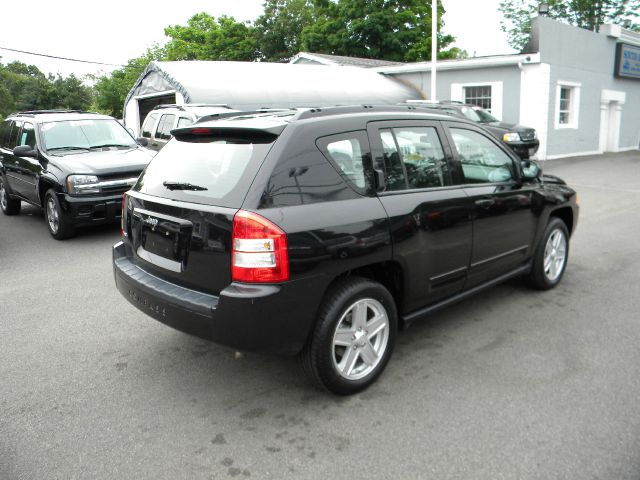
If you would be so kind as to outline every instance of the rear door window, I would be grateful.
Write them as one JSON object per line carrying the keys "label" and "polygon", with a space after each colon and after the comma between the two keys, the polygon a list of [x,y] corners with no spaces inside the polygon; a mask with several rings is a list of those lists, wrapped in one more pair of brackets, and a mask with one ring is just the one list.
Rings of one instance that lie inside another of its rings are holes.
{"label": "rear door window", "polygon": [[16,122],[12,122],[11,132],[10,133],[7,147],[12,150],[16,145],[17,147],[18,135],[20,130],[22,126],[23,122],[19,121],[14,121]]}
{"label": "rear door window", "polygon": [[172,114],[166,114],[161,117],[155,136],[156,139],[167,140],[171,139],[171,130],[175,127],[173,127],[175,120],[176,116]]}
{"label": "rear door window", "polygon": [[154,158],[140,177],[133,190],[160,197],[183,201],[227,207],[236,207],[240,206],[257,171],[277,137],[264,134],[257,136],[252,132],[235,132],[225,133],[219,130],[215,134],[191,136],[169,142]]}
{"label": "rear door window", "polygon": [[395,128],[387,128],[379,130],[379,135],[383,150],[383,159],[386,176],[386,191],[443,187],[449,184],[449,167],[436,128],[432,127],[415,127],[403,126]]}
{"label": "rear door window", "polygon": [[158,117],[158,114],[149,114],[145,120],[143,126],[141,130],[141,136],[147,138],[151,138],[153,127],[154,127]]}

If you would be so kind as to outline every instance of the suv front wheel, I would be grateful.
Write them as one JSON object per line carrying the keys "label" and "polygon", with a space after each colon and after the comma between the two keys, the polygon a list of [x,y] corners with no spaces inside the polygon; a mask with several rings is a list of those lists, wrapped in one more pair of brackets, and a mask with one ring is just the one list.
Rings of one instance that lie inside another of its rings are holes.
{"label": "suv front wheel", "polygon": [[542,290],[547,290],[553,288],[560,283],[566,267],[569,250],[569,234],[566,224],[560,219],[556,217],[551,217],[535,254],[531,272],[527,278],[527,282],[531,287]]}
{"label": "suv front wheel", "polygon": [[333,286],[323,302],[315,329],[302,354],[302,362],[305,369],[312,379],[331,392],[342,395],[350,395],[363,390],[373,383],[385,368],[394,348],[397,325],[397,313],[393,297],[385,287],[378,283],[360,277],[349,277]]}
{"label": "suv front wheel", "polygon": [[60,203],[54,190],[51,189],[46,192],[45,201],[45,217],[50,234],[57,240],[62,240],[70,237],[74,235],[75,231],[73,227],[70,223],[66,214],[61,207]]}

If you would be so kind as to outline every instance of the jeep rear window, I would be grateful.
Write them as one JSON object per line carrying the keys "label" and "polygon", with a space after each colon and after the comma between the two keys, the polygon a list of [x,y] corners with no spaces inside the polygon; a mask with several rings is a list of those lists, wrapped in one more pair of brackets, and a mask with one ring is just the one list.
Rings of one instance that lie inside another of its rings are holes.
{"label": "jeep rear window", "polygon": [[240,207],[258,169],[277,137],[270,135],[253,136],[249,135],[235,136],[227,136],[219,133],[215,135],[187,135],[179,139],[174,138],[157,154],[140,177],[133,190],[154,196],[182,201],[227,207]]}

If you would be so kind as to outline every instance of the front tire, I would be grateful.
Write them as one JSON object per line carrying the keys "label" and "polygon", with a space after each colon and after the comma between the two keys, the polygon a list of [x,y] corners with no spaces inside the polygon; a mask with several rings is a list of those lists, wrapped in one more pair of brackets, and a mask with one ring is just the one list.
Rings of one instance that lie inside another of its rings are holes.
{"label": "front tire", "polygon": [[303,365],[308,374],[317,384],[338,395],[349,395],[362,391],[372,384],[384,370],[394,348],[398,321],[394,299],[387,289],[379,283],[357,277],[350,277],[338,282],[331,288],[321,306],[317,322],[313,333],[301,355]]}
{"label": "front tire", "polygon": [[6,187],[5,179],[0,176],[0,208],[5,215],[16,215],[20,213],[21,207],[21,201],[17,199],[10,198],[8,191]]}
{"label": "front tire", "polygon": [[559,284],[563,276],[566,267],[569,251],[569,233],[566,225],[560,218],[552,217],[550,219],[534,257],[531,273],[527,276],[527,282],[531,287],[542,290],[547,290],[553,288]]}
{"label": "front tire", "polygon": [[44,208],[45,208],[45,218],[49,232],[55,240],[63,240],[75,235],[75,229],[69,220],[68,215],[61,207],[60,203],[54,190],[51,189],[46,192]]}

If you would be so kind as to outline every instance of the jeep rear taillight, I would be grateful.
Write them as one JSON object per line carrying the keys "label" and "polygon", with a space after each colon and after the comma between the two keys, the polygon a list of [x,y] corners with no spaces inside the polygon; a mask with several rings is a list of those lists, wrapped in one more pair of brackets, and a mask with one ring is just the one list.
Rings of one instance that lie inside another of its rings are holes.
{"label": "jeep rear taillight", "polygon": [[240,210],[235,215],[233,220],[232,241],[232,281],[251,283],[275,283],[289,280],[289,270],[286,234],[276,225],[256,213]]}

